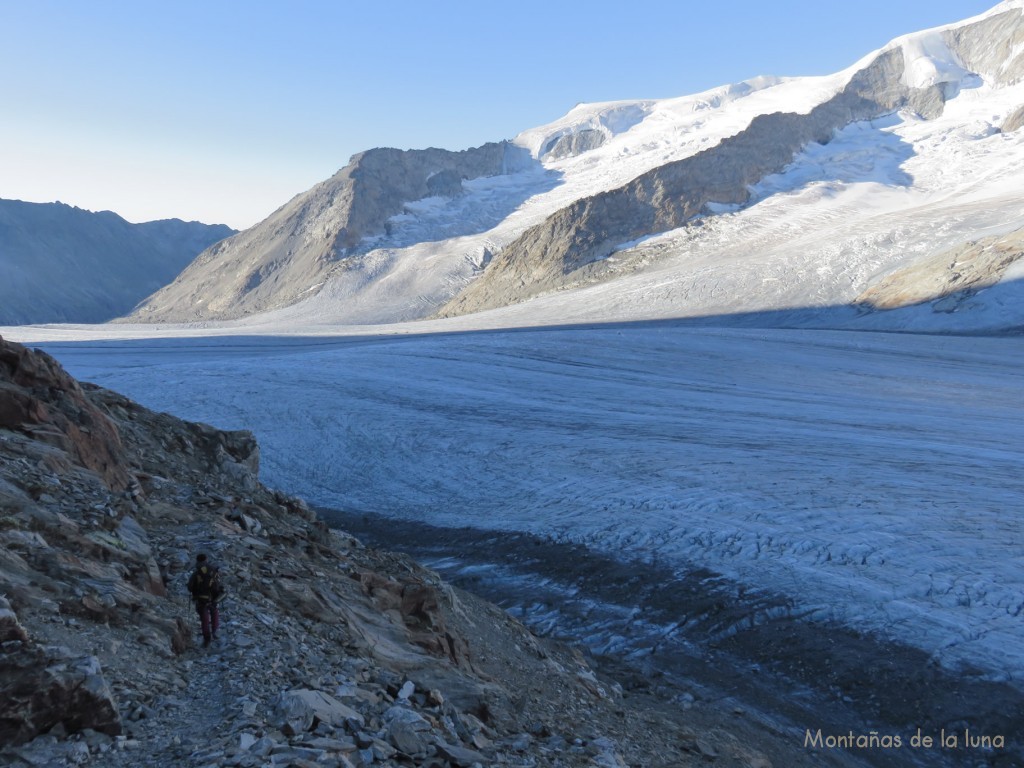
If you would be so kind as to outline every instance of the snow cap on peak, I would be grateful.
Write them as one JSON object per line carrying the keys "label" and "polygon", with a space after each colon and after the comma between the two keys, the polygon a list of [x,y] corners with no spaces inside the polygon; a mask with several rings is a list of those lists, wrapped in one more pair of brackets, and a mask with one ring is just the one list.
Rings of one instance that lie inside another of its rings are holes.
{"label": "snow cap on peak", "polygon": [[561,140],[589,132],[593,134],[592,143],[598,143],[627,131],[645,118],[654,102],[632,100],[577,104],[563,117],[551,123],[523,131],[512,142],[529,150],[532,156],[539,159],[555,151],[567,142]]}

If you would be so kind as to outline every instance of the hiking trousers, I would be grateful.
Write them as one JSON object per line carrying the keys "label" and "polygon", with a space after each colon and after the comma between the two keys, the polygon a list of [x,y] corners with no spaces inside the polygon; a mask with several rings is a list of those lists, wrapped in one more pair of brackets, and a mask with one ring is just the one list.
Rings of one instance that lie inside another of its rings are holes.
{"label": "hiking trousers", "polygon": [[204,641],[204,645],[208,645],[213,637],[215,639],[219,624],[219,611],[216,601],[206,600],[201,599],[196,601],[196,606],[200,620],[202,633]]}

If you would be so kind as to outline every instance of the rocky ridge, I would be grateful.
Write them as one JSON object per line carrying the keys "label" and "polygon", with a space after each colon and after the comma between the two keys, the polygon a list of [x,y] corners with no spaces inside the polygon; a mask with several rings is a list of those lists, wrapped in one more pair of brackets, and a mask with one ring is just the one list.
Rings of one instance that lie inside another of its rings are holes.
{"label": "rocky ridge", "polygon": [[[357,155],[333,177],[298,196],[255,227],[207,250],[172,284],[150,297],[128,320],[144,322],[227,320],[294,307],[276,318],[371,324],[462,315],[519,303],[543,295],[623,278],[623,265],[605,266],[611,254],[654,235],[686,228],[696,241],[718,214],[749,205],[752,186],[785,169],[812,144],[827,144],[847,125],[906,112],[907,122],[938,117],[963,88],[1015,86],[1024,75],[1024,11],[1016,0],[1007,0],[982,17],[898,39],[852,68],[828,79],[829,85],[783,111],[766,113],[708,134],[706,144],[678,144],[672,133],[650,133],[660,121],[655,102],[609,102],[604,108],[576,110],[548,126],[526,131],[511,142],[492,143],[466,151],[374,149]],[[784,84],[782,79],[764,77],[719,89],[691,107],[728,110],[729,100]],[[629,265],[630,272],[646,271],[674,249],[651,246]],[[1022,111],[1009,109],[990,128],[1009,134],[1020,128]],[[649,119],[651,123],[617,154],[602,149]],[[493,185],[473,185],[472,194],[462,196],[464,180],[515,174]],[[573,186],[600,165],[618,165],[618,170]],[[883,248],[884,269],[906,266]],[[595,152],[581,164],[559,165],[559,160]],[[664,140],[671,149],[666,155],[650,149]],[[843,310],[856,297],[852,293],[842,295]],[[856,274],[858,292],[869,275]],[[807,276],[796,273],[791,279],[803,286]],[[701,133],[700,121],[686,131]]]}
{"label": "rocky ridge", "polygon": [[261,223],[202,252],[174,282],[152,295],[131,314],[130,320],[144,322],[167,322],[234,318],[289,305],[323,284],[333,270],[358,268],[359,245],[363,238],[385,232],[388,219],[403,212],[404,204],[430,197],[455,197],[462,193],[462,180],[508,173],[531,162],[526,152],[506,141],[457,152],[433,148],[422,150],[374,149],[354,155],[348,164],[329,179],[292,199]]}
{"label": "rocky ridge", "polygon": [[[685,709],[626,695],[617,684],[598,675],[577,651],[539,639],[499,609],[448,585],[407,557],[367,548],[351,536],[325,527],[302,501],[264,487],[257,479],[259,452],[251,433],[222,431],[149,411],[115,393],[72,380],[48,355],[0,340],[0,716],[0,757],[5,765],[226,766],[683,766],[714,759],[717,765],[769,768],[772,752],[713,724],[701,729]],[[206,551],[221,565],[228,588],[218,637],[208,649],[196,646],[197,623],[184,586],[197,551]]]}

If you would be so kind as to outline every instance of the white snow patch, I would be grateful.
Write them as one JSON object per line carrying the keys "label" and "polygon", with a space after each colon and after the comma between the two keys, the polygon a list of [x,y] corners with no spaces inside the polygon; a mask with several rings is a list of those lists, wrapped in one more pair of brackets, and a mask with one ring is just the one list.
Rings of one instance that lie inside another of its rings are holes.
{"label": "white snow patch", "polygon": [[906,86],[919,89],[946,83],[961,83],[973,74],[964,68],[955,55],[947,46],[940,32],[935,30],[906,37],[902,43],[905,65],[903,81]]}

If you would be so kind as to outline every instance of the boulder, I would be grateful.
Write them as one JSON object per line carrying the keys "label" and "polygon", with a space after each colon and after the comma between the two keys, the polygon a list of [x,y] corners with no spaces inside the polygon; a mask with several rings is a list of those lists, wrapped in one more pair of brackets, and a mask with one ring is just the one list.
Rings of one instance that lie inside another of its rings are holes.
{"label": "boulder", "polygon": [[130,516],[124,516],[115,531],[125,552],[137,559],[146,560],[152,556],[152,550],[148,536],[140,524]]}
{"label": "boulder", "polygon": [[430,743],[429,734],[431,727],[431,723],[413,710],[402,706],[394,706],[385,712],[383,717],[386,724],[386,734],[388,742],[401,752],[411,756],[425,753]]}
{"label": "boulder", "polygon": [[486,765],[488,761],[486,757],[481,753],[474,750],[456,745],[451,745],[439,739],[435,744],[439,755],[449,762],[461,768],[469,768],[474,764]]}
{"label": "boulder", "polygon": [[24,743],[60,724],[70,733],[89,728],[110,735],[121,734],[121,720],[117,705],[104,677],[98,660],[93,656],[75,657],[66,649],[55,647],[22,647],[0,655],[0,743],[19,744]]}
{"label": "boulder", "polygon": [[274,716],[280,730],[287,735],[292,736],[313,730],[320,721],[334,726],[342,725],[347,721],[353,721],[361,727],[365,724],[363,716],[355,710],[343,704],[324,692],[306,689],[283,691],[274,702]]}
{"label": "boulder", "polygon": [[23,643],[28,643],[28,636],[25,630],[19,622],[16,615],[12,609],[9,602],[4,598],[0,596],[0,643],[11,641],[19,641]]}

